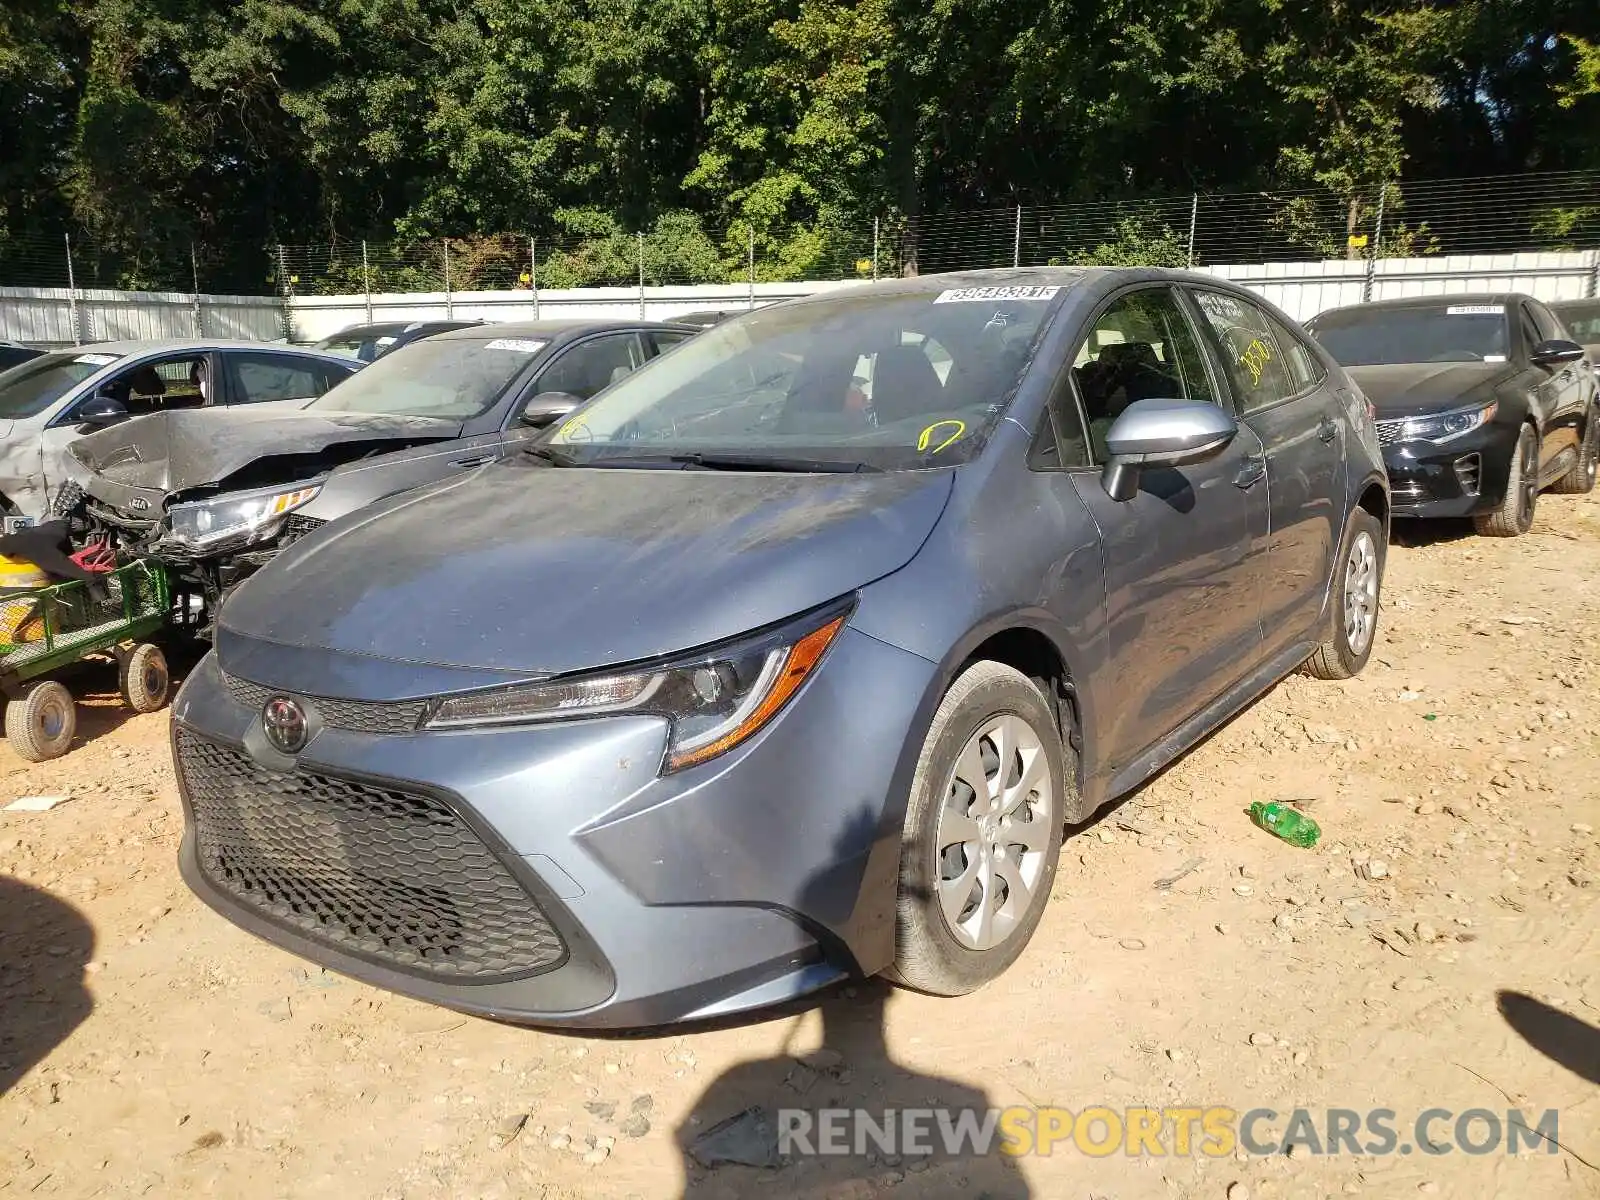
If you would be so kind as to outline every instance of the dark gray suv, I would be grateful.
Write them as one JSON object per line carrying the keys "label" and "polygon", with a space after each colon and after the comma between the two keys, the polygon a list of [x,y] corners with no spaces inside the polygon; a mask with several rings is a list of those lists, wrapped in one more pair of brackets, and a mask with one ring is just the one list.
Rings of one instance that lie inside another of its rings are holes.
{"label": "dark gray suv", "polygon": [[1211,277],[1164,271],[1040,269],[927,277],[855,286],[746,314],[685,342],[593,399],[515,459],[380,503],[313,533],[245,583],[222,609],[216,644],[175,703],[174,744],[186,814],[182,872],[218,911],[266,938],[348,974],[459,1009],[540,1024],[640,1026],[726,1014],[794,997],[847,975],[884,974],[930,993],[962,994],[997,976],[1023,951],[1049,896],[1065,829],[1140,783],[1291,671],[1345,679],[1372,653],[1387,535],[1388,495],[1369,405],[1342,369],[1277,309]]}

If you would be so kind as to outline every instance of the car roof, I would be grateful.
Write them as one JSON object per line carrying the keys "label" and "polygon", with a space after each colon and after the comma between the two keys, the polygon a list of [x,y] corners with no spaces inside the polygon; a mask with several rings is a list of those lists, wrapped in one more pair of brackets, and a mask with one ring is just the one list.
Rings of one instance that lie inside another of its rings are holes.
{"label": "car roof", "polygon": [[348,364],[349,358],[283,342],[256,341],[236,339],[170,339],[166,340],[126,340],[91,343],[73,347],[62,347],[61,353],[91,353],[114,354],[121,356],[226,350],[262,351],[301,354]]}
{"label": "car roof", "polygon": [[1341,306],[1327,309],[1318,314],[1318,319],[1331,315],[1362,311],[1387,311],[1417,308],[1435,308],[1442,304],[1450,306],[1464,306],[1468,305],[1505,307],[1535,298],[1526,294],[1514,292],[1480,293],[1455,293],[1408,297]]}
{"label": "car roof", "polygon": [[502,338],[524,338],[551,341],[574,335],[598,332],[661,329],[678,329],[690,332],[699,332],[698,328],[666,322],[642,320],[604,320],[572,318],[531,321],[511,321],[482,324],[463,329],[451,330],[435,335],[429,341],[450,340],[492,340]]}
{"label": "car roof", "polygon": [[480,320],[442,320],[431,320],[379,322],[354,325],[343,328],[319,341],[347,338],[379,337],[426,330],[448,331],[461,328],[478,327],[486,323]]}

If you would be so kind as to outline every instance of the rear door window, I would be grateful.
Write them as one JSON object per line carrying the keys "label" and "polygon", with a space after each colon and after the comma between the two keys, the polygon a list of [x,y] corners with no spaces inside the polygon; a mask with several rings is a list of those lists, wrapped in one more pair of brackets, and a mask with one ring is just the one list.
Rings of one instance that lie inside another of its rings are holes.
{"label": "rear door window", "polygon": [[1282,400],[1302,390],[1293,380],[1273,329],[1273,322],[1261,309],[1231,294],[1197,290],[1193,295],[1220,347],[1222,360],[1232,386],[1240,415],[1246,415]]}

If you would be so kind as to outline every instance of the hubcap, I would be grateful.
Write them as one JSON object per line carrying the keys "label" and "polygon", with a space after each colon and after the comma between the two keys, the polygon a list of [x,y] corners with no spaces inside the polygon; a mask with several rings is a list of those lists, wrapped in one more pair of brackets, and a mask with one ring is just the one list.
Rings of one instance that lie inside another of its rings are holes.
{"label": "hubcap", "polygon": [[936,831],[937,893],[946,924],[960,944],[972,950],[989,950],[1008,940],[1030,911],[1043,873],[1056,810],[1045,747],[1031,725],[1020,717],[1008,714],[989,719],[965,744],[948,781]]}
{"label": "hubcap", "polygon": [[1375,628],[1378,594],[1377,550],[1371,535],[1362,530],[1354,539],[1347,564],[1345,583],[1345,632],[1349,651],[1358,657],[1365,652],[1371,641]]}
{"label": "hubcap", "polygon": [[59,738],[64,730],[66,722],[65,713],[59,704],[49,703],[42,707],[39,718],[40,728],[46,740],[53,741]]}
{"label": "hubcap", "polygon": [[163,685],[163,673],[155,667],[148,667],[144,674],[144,688],[147,694],[152,696],[157,695],[161,692]]}

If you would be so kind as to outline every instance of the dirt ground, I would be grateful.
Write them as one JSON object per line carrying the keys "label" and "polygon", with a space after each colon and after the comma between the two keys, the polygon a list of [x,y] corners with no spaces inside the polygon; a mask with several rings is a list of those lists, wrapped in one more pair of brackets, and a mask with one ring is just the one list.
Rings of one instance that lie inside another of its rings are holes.
{"label": "dirt ground", "polygon": [[[1158,780],[1068,840],[1052,906],[1025,957],[993,987],[961,1000],[935,1000],[862,983],[793,1011],[710,1030],[630,1038],[561,1035],[469,1019],[329,975],[236,930],[188,894],[174,866],[181,825],[161,714],[129,719],[105,696],[90,709],[79,747],[59,763],[29,767],[0,747],[0,798],[69,793],[72,801],[47,813],[0,813],[0,1196],[424,1197],[891,1196],[1208,1197],[1600,1197],[1600,737],[1600,501],[1544,496],[1534,533],[1517,541],[1480,540],[1455,527],[1413,534],[1391,551],[1380,642],[1368,672],[1346,685],[1292,678]],[[804,1159],[771,1169],[692,1166],[683,1145],[745,1106],[920,1105],[943,1102],[1009,1105],[1395,1109],[1401,1132],[1422,1109],[1560,1110],[1559,1153],[1094,1158],[1067,1147],[1002,1170],[994,1162]],[[1302,799],[1325,831],[1316,851],[1293,849],[1252,828],[1241,811],[1251,800]],[[794,1059],[820,1047],[832,1052],[804,1068]]]}

